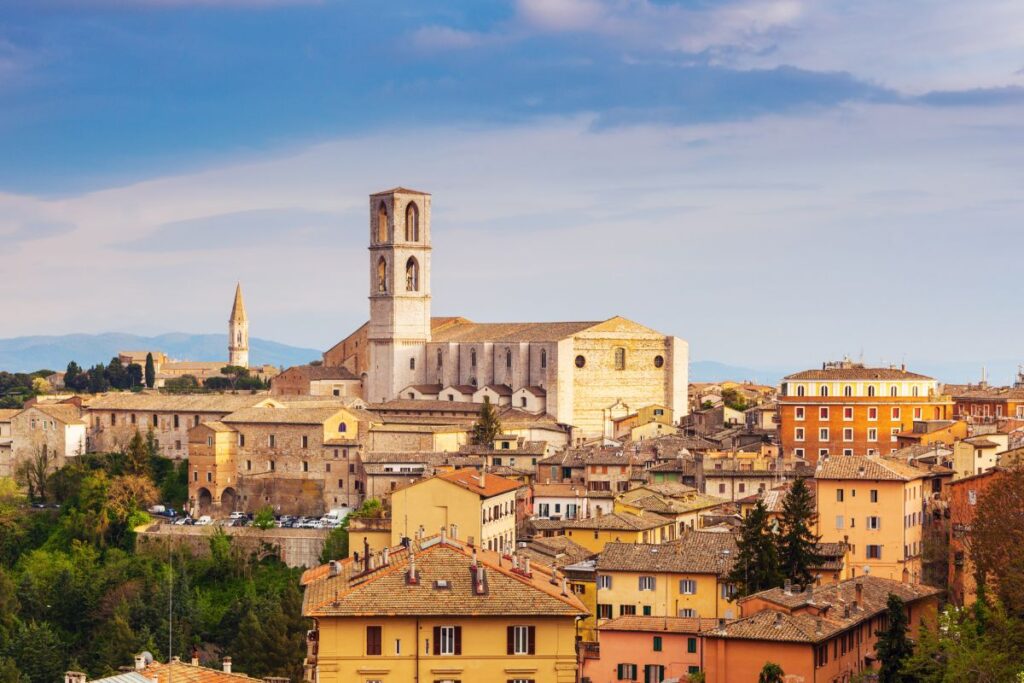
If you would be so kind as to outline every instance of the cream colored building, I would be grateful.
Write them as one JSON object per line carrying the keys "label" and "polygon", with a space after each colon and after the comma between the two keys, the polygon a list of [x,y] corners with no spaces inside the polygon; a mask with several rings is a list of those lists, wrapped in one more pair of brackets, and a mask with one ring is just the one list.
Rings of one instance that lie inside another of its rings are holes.
{"label": "cream colored building", "polygon": [[364,378],[364,397],[370,404],[400,398],[483,402],[486,397],[500,405],[510,405],[530,412],[551,414],[558,422],[575,426],[581,436],[611,435],[613,421],[654,404],[668,408],[677,418],[687,413],[688,344],[680,338],[665,335],[618,316],[602,321],[579,322],[477,323],[460,317],[438,318],[431,317],[431,195],[399,187],[370,196],[370,321],[324,355],[325,365],[343,365]]}
{"label": "cream colored building", "polygon": [[8,465],[9,473],[13,475],[19,464],[44,452],[50,459],[53,470],[64,466],[68,459],[83,455],[86,451],[86,426],[78,406],[74,404],[58,404],[40,403],[26,408],[11,417],[12,455]]}
{"label": "cream colored building", "polygon": [[13,463],[13,443],[12,420],[15,415],[21,410],[19,409],[0,409],[0,477],[6,477],[13,476],[14,472]]}

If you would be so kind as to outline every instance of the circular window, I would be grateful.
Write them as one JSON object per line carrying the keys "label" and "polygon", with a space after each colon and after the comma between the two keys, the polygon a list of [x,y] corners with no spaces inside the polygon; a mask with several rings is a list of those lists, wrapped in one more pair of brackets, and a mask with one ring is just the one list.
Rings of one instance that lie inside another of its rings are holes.
{"label": "circular window", "polygon": [[586,363],[586,358],[582,355],[578,355],[575,359],[575,364],[577,368],[583,368]]}
{"label": "circular window", "polygon": [[654,366],[657,368],[661,368],[664,364],[664,360],[662,356],[658,355],[654,357]]}

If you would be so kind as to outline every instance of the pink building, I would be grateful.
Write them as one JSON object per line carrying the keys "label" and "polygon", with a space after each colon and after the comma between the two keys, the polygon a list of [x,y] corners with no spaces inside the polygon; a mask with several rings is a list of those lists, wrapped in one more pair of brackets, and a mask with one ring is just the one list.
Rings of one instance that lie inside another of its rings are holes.
{"label": "pink building", "polygon": [[689,674],[701,671],[703,641],[699,631],[717,627],[715,619],[640,616],[622,616],[603,623],[599,628],[599,648],[585,650],[582,669],[582,681],[592,683],[619,683],[623,681],[634,681],[640,683],[660,683],[667,678],[687,681]]}

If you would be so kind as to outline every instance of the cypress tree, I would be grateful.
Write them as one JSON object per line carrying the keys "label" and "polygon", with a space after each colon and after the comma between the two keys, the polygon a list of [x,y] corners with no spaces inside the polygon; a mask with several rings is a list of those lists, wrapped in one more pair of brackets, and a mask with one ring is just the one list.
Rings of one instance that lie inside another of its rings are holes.
{"label": "cypress tree", "polygon": [[501,432],[502,428],[496,410],[485,395],[485,400],[482,406],[478,419],[474,425],[472,438],[474,444],[490,446],[494,440]]}
{"label": "cypress tree", "polygon": [[144,372],[145,376],[145,383],[148,388],[153,388],[155,383],[155,367],[152,353],[147,353]]}
{"label": "cypress tree", "polygon": [[739,549],[735,564],[729,575],[730,582],[737,586],[738,596],[744,596],[781,585],[783,582],[780,570],[778,549],[768,523],[768,514],[763,502],[759,499],[756,505],[743,522],[740,538],[737,543]]}
{"label": "cypress tree", "polygon": [[878,637],[875,647],[881,665],[878,679],[879,683],[903,683],[906,679],[902,672],[904,663],[913,653],[913,645],[907,637],[908,625],[908,619],[904,602],[897,595],[889,594],[886,613],[888,624],[885,629],[875,632]]}
{"label": "cypress tree", "polygon": [[779,538],[779,552],[780,568],[784,578],[789,578],[797,583],[806,584],[813,580],[811,569],[822,565],[825,559],[818,551],[817,547],[820,537],[813,534],[812,529],[816,520],[813,498],[804,478],[798,478],[791,486],[783,502],[783,510],[781,522],[781,534]]}

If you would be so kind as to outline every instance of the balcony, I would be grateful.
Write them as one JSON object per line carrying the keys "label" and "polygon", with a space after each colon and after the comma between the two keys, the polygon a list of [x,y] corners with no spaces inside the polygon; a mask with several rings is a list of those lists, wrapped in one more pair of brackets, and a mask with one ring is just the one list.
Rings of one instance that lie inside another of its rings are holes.
{"label": "balcony", "polygon": [[594,643],[588,642],[579,642],[578,646],[582,660],[593,659],[600,659],[600,644],[595,642]]}

